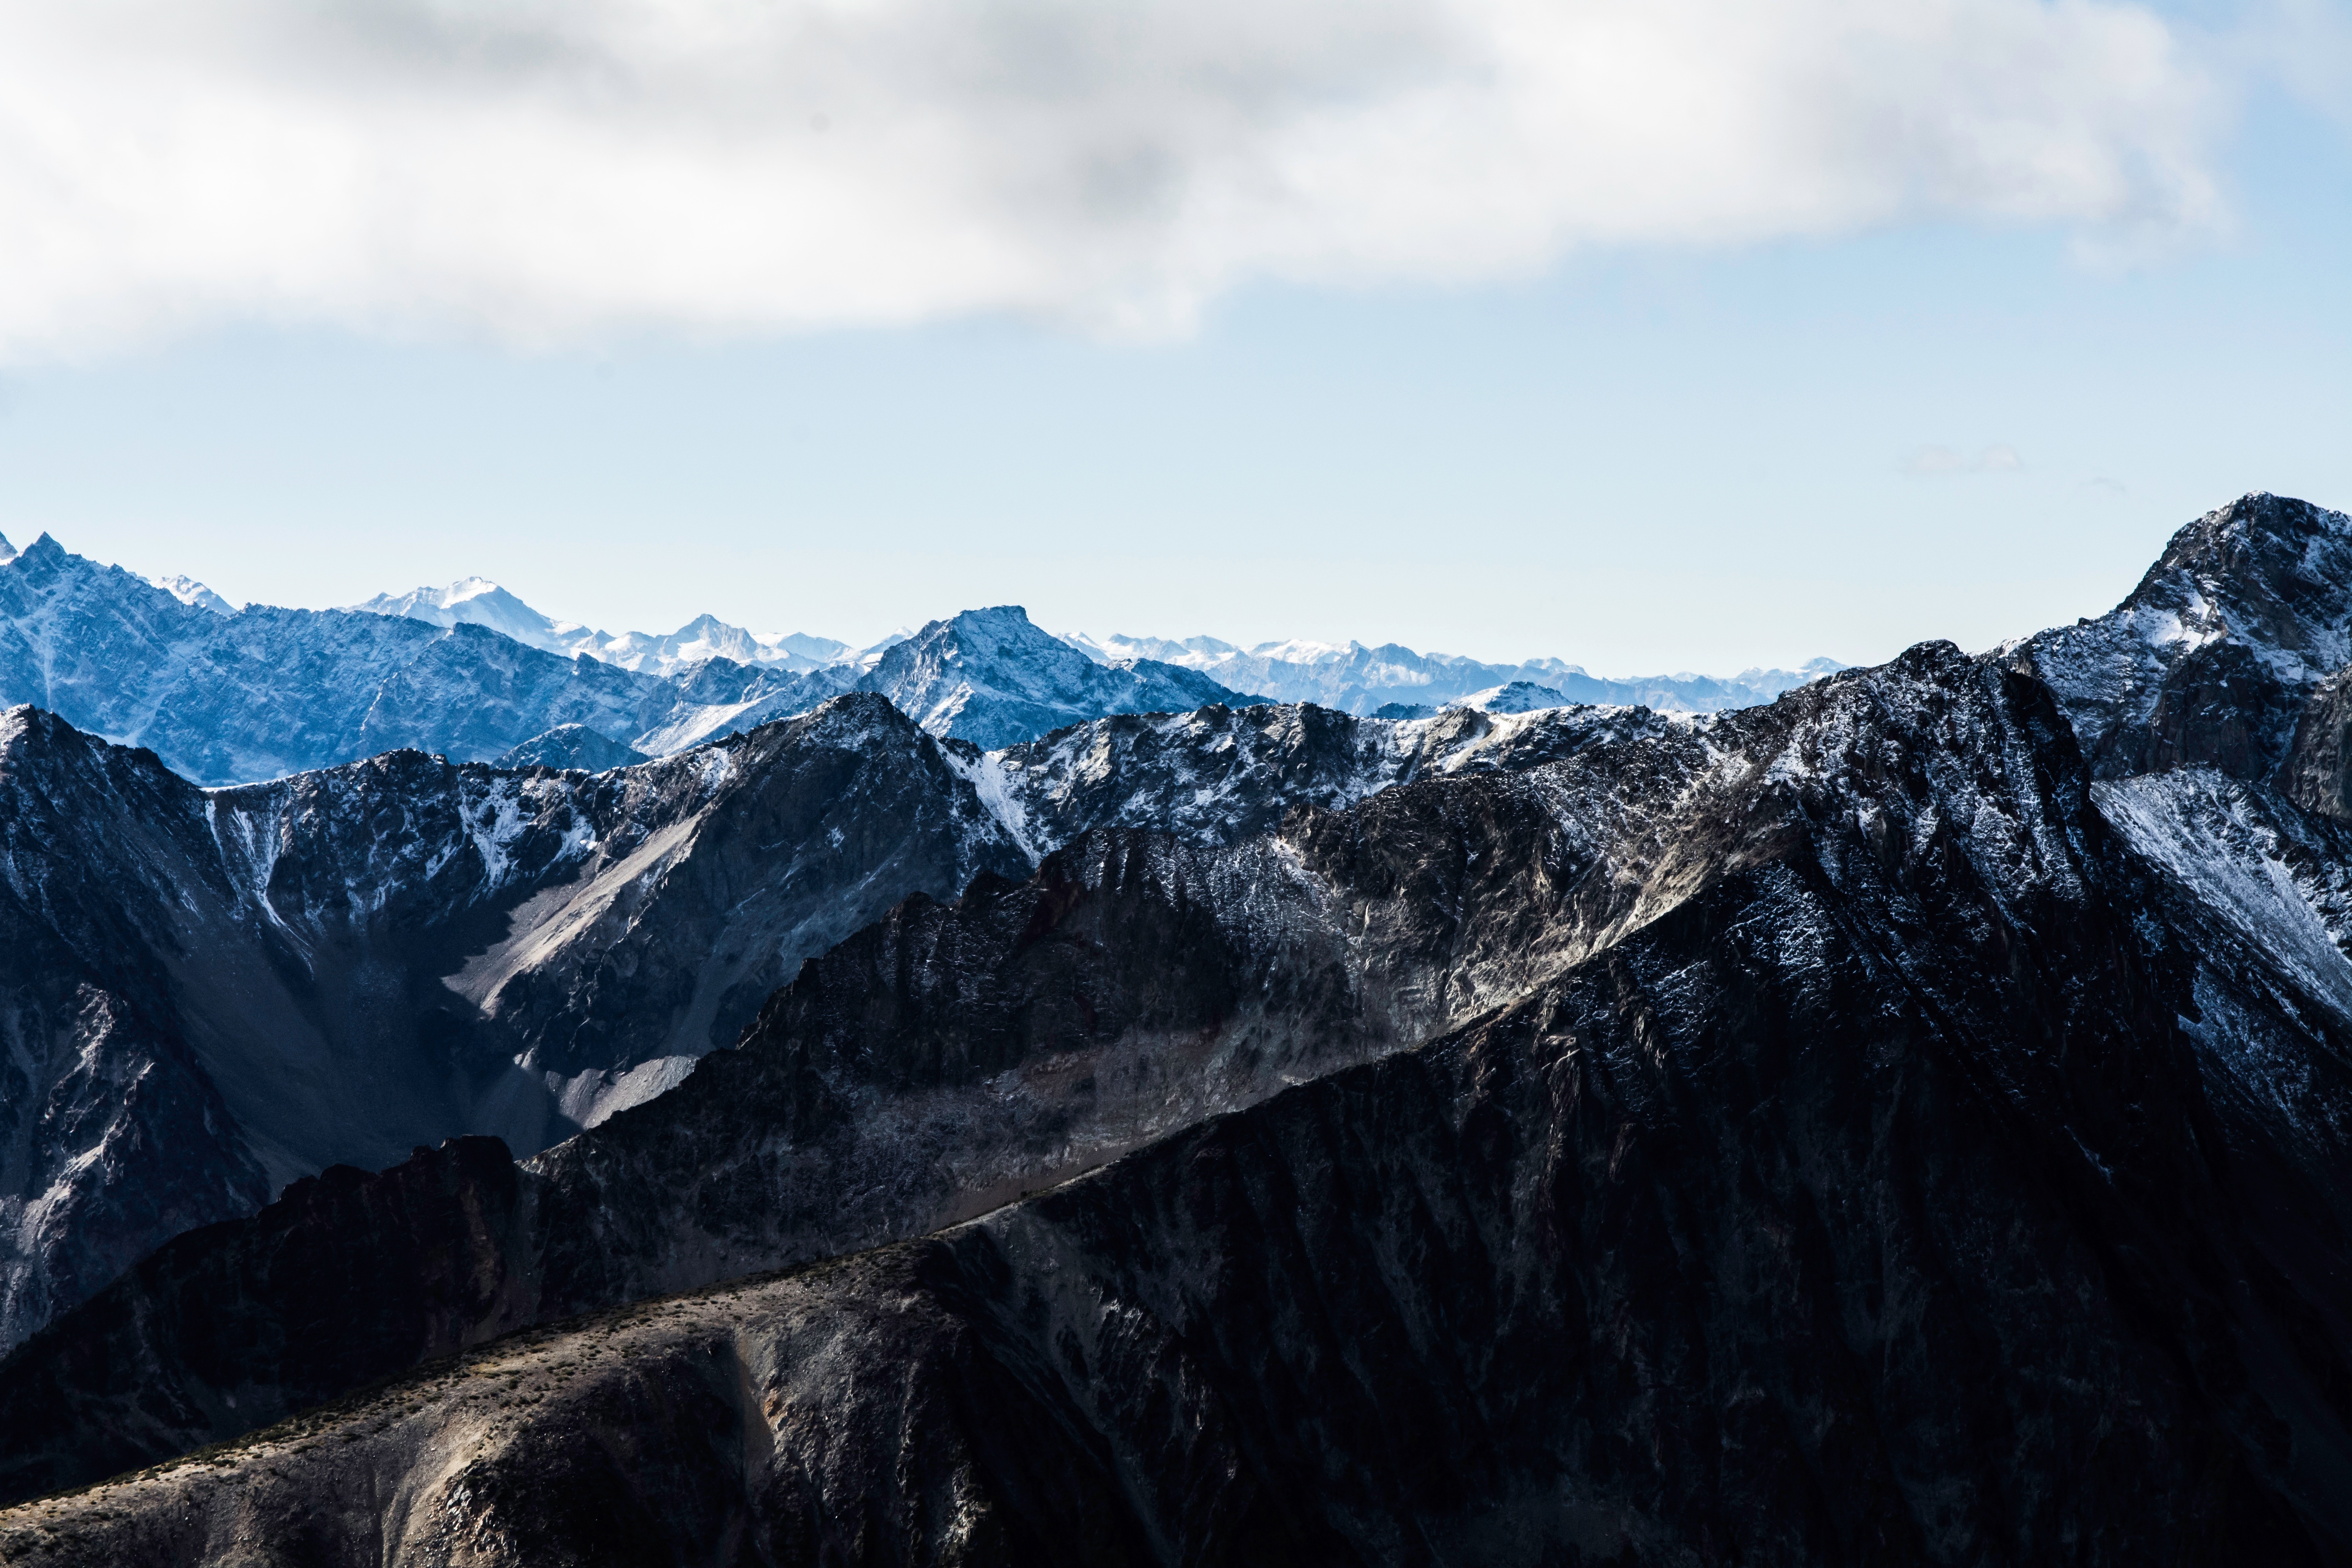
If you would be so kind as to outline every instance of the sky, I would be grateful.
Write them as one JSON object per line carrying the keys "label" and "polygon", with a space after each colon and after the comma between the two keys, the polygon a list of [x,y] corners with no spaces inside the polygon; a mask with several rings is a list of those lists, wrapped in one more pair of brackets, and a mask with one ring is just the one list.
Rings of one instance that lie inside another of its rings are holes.
{"label": "sky", "polygon": [[1559,656],[1612,674],[1878,659],[1937,636],[1971,648],[2112,605],[2182,523],[2252,489],[2352,508],[2352,7],[2301,2],[2172,6],[2005,0],[1287,1],[1284,4],[943,0],[102,0],[67,9],[0,2],[0,533],[206,582],[233,599],[324,606],[479,573],[548,613],[614,629],[666,630],[698,615],[858,641],[977,604],[1018,603],[1055,630],[1389,641],[1501,660]]}

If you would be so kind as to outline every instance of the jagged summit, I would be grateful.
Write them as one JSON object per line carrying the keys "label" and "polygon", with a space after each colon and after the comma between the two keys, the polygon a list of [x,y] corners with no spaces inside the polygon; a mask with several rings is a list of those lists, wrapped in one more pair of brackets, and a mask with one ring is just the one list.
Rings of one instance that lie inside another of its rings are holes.
{"label": "jagged summit", "polygon": [[421,587],[403,595],[383,595],[350,608],[362,612],[408,617],[445,627],[465,623],[488,626],[530,647],[568,657],[586,656],[632,671],[668,676],[717,657],[744,665],[804,672],[841,661],[854,651],[836,640],[797,633],[760,635],[705,613],[667,636],[631,631],[616,635],[545,616],[488,579],[473,575],[441,588]]}
{"label": "jagged summit", "polygon": [[0,564],[14,558],[16,552],[14,547],[4,535],[0,535]]}
{"label": "jagged summit", "polygon": [[1243,695],[1193,671],[1150,659],[1131,658],[1105,666],[1034,625],[1022,606],[1000,605],[931,622],[884,651],[860,686],[883,692],[927,730],[992,749],[1032,738],[1070,722],[1108,713],[1189,711],[1213,703],[1244,702]]}
{"label": "jagged summit", "polygon": [[1993,656],[2038,675],[2058,694],[2088,754],[2111,777],[2185,765],[2209,765],[2232,776],[2267,780],[2287,757],[2304,706],[2320,681],[2352,660],[2352,517],[2297,500],[2254,492],[2204,515],[2179,531],[2131,594],[2106,616],[2042,632],[1996,650]]}
{"label": "jagged summit", "polygon": [[148,580],[152,585],[169,593],[183,603],[217,615],[227,616],[236,614],[238,607],[204,584],[181,573],[152,577]]}
{"label": "jagged summit", "polygon": [[544,651],[571,653],[581,635],[601,636],[575,623],[559,622],[538,612],[496,583],[481,576],[467,576],[443,587],[418,587],[402,595],[382,594],[348,608],[353,611],[408,618],[444,627],[465,624],[487,626]]}

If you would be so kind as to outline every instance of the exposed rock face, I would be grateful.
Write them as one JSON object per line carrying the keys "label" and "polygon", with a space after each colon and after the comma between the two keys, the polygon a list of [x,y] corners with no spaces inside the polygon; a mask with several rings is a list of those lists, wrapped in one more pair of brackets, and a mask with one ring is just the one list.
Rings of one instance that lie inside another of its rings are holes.
{"label": "exposed rock face", "polygon": [[[19,1354],[29,1373],[50,1391],[105,1411],[97,1426],[79,1434],[102,1473],[184,1448],[184,1410],[152,1394],[159,1373],[175,1394],[202,1393],[212,1426],[234,1431],[331,1398],[385,1374],[530,1322],[536,1291],[505,1265],[528,1255],[529,1194],[505,1145],[496,1139],[467,1138],[427,1151],[379,1175],[340,1165],[295,1183],[254,1219],[188,1232],[154,1251],[85,1311],[107,1326],[103,1334],[36,1337]],[[26,1436],[62,1422],[27,1408]],[[112,1316],[129,1310],[153,1316],[145,1326]],[[119,1350],[140,1342],[146,1359],[121,1358]],[[361,1234],[373,1240],[364,1249],[349,1246]]]}
{"label": "exposed rock face", "polygon": [[[186,955],[156,868],[180,862],[205,830],[194,793],[144,757],[92,742],[47,714],[23,708],[0,713],[0,1319],[2,1344],[98,1289],[167,1235],[253,1210],[271,1190],[212,1080],[173,1019],[172,967]],[[64,767],[26,770],[26,754],[62,752]]]}
{"label": "exposed rock face", "polygon": [[[1605,742],[1531,772],[1439,778],[1293,819],[1274,839],[1219,849],[1108,829],[1065,850],[1020,888],[984,883],[950,908],[917,901],[813,965],[766,1009],[751,1043],[526,1169],[514,1211],[599,1258],[678,1258],[693,1234],[731,1249],[782,1198],[791,1150],[957,1091],[1052,1180],[1073,1127],[1119,1112],[1117,1063],[1191,1046],[1210,1081],[1286,1052],[1311,1079],[956,1228],[775,1281],[741,1283],[501,1345],[197,1464],[0,1517],[0,1544],[28,1562],[236,1562],[259,1539],[315,1563],[640,1561],[1952,1563],[2338,1560],[2352,1545],[2352,1233],[2340,1142],[2286,1141],[2216,1055],[2294,1045],[2321,1100],[2344,1103],[2344,1057],[2300,977],[2107,826],[2064,719],[2040,684],[1932,647],[1727,720]],[[60,1368],[141,1365],[155,1409],[203,1397],[189,1360],[141,1362],[175,1317],[135,1274],[0,1371],[0,1418],[27,1432],[109,1406]],[[990,1134],[914,1139],[882,1184],[902,1200]],[[251,1220],[181,1242],[177,1276],[258,1253]],[[1028,1133],[1020,1106],[1061,1072],[1095,1080]],[[416,1226],[377,1200],[341,1222],[368,1247]],[[2243,1027],[2199,988],[2200,960],[2237,971]],[[490,1239],[462,1279],[521,1279],[513,1240]],[[856,1209],[874,1178],[855,1165],[808,1213]],[[588,1277],[543,1250],[548,1279]]]}
{"label": "exposed rock face", "polygon": [[2352,668],[2340,670],[2311,689],[2300,713],[2287,758],[2279,770],[2277,785],[2287,797],[2304,809],[2342,821],[2352,821]]}

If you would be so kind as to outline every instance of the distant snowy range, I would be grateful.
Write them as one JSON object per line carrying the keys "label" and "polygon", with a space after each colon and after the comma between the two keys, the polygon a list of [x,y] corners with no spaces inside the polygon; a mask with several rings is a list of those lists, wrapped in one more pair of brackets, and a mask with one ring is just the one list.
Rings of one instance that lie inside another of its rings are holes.
{"label": "distant snowy range", "polygon": [[324,611],[235,604],[188,575],[144,576],[74,554],[46,533],[20,552],[0,538],[0,707],[29,702],[116,742],[149,747],[173,770],[205,786],[260,781],[407,747],[464,762],[601,770],[664,756],[802,712],[848,691],[879,692],[931,735],[996,750],[1107,715],[1304,702],[1347,713],[1410,722],[1457,708],[1513,714],[1578,703],[1702,713],[1753,706],[1843,667],[1822,658],[1797,668],[1601,679],[1555,658],[1507,666],[1387,644],[1278,641],[1244,648],[1216,639],[1048,633],[1016,605],[971,609],[861,648],[820,635],[758,633],[703,615],[667,636],[607,632],[545,615],[478,576]]}

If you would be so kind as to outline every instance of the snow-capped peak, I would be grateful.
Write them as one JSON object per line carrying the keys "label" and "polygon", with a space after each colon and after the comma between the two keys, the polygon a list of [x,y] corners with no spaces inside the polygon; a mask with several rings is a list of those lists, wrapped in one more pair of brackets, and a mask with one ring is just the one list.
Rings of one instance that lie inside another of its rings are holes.
{"label": "snow-capped peak", "polygon": [[1446,704],[1450,708],[1472,709],[1496,714],[1517,714],[1570,705],[1572,700],[1555,689],[1523,680],[1516,680],[1472,693]]}
{"label": "snow-capped peak", "polygon": [[496,582],[478,576],[469,576],[459,580],[442,592],[441,602],[445,607],[452,606],[458,603],[489,595],[504,595],[505,591]]}
{"label": "snow-capped peak", "polygon": [[1176,639],[1115,633],[1102,639],[1082,633],[1061,634],[1061,639],[1099,664],[1111,665],[1126,659],[1145,658],[1185,668],[1203,668],[1241,651],[1236,646],[1205,635]]}
{"label": "snow-capped peak", "polygon": [[[845,643],[801,633],[754,633],[705,613],[665,637],[634,631],[613,635],[581,623],[554,619],[534,609],[490,579],[470,575],[441,588],[420,587],[400,595],[384,594],[347,609],[410,618],[446,627],[462,623],[486,626],[531,647],[569,657],[584,656],[637,672],[664,675],[718,657],[743,665],[775,666],[800,672],[856,658]],[[903,633],[867,651],[875,656]]]}
{"label": "snow-capped peak", "polygon": [[571,652],[570,641],[587,629],[574,623],[558,622],[525,604],[493,581],[472,575],[440,588],[422,586],[400,595],[385,594],[346,608],[367,613],[401,616],[446,627],[462,623],[482,626],[546,651]]}
{"label": "snow-capped peak", "polygon": [[13,559],[16,553],[16,550],[4,535],[0,535],[0,563],[5,563]]}
{"label": "snow-capped peak", "polygon": [[222,616],[234,616],[241,607],[228,601],[204,584],[183,574],[156,575],[148,579],[152,585],[171,595],[184,604]]}

